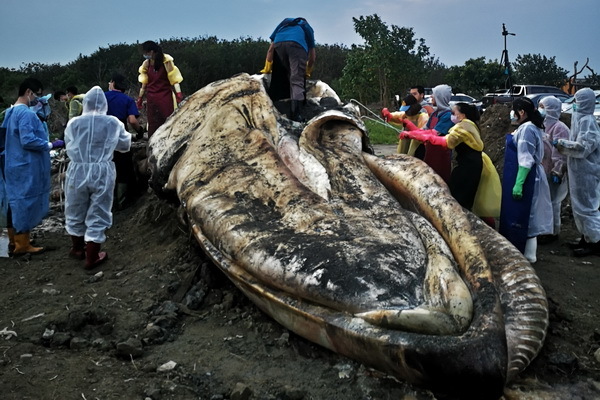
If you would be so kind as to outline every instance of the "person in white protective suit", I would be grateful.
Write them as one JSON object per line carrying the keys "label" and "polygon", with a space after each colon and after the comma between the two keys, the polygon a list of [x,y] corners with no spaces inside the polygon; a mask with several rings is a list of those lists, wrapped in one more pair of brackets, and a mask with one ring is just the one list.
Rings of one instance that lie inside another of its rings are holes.
{"label": "person in white protective suit", "polygon": [[552,234],[538,236],[538,244],[545,244],[558,240],[561,228],[561,219],[560,214],[562,206],[562,202],[566,197],[568,193],[567,164],[567,157],[559,152],[552,144],[556,140],[569,138],[569,128],[566,124],[559,120],[561,113],[561,101],[557,98],[553,96],[548,96],[539,101],[538,110],[544,118],[544,123],[545,131],[543,145],[544,143],[544,154],[542,162],[549,186],[553,212],[553,220],[554,224]]}
{"label": "person in white protective suit", "polygon": [[116,117],[107,115],[108,104],[104,92],[99,86],[94,86],[84,97],[82,115],[69,121],[65,130],[66,151],[70,159],[65,178],[65,209],[66,229],[72,240],[73,245],[69,255],[74,258],[85,259],[85,269],[92,269],[108,258],[107,252],[100,252],[101,246],[106,240],[105,232],[112,224],[112,206],[116,175],[116,170],[112,159],[114,151],[125,152],[130,150],[131,136],[125,129],[122,122]]}
{"label": "person in white protective suit", "polygon": [[555,142],[557,149],[563,154],[567,155],[567,161],[570,196],[574,219],[578,230],[582,235],[580,241],[572,246],[575,257],[581,257],[591,255],[600,255],[600,129],[593,114],[596,100],[594,92],[589,88],[583,88],[576,92],[569,140],[561,139]]}

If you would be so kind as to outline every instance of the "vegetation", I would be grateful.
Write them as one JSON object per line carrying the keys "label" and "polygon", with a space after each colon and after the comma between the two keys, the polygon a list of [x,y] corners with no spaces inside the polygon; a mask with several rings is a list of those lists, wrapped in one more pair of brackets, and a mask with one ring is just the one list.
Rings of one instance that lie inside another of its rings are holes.
{"label": "vegetation", "polygon": [[[374,108],[389,106],[395,96],[405,94],[411,85],[420,84],[429,88],[441,83],[450,83],[455,93],[462,92],[478,97],[489,91],[504,87],[505,78],[504,69],[497,60],[487,60],[483,57],[467,60],[463,66],[447,67],[431,54],[423,38],[416,38],[412,28],[385,25],[378,15],[353,17],[355,31],[365,40],[363,44],[347,47],[343,45],[318,45],[317,50],[317,62],[312,76],[328,83],[344,100],[357,99],[364,104],[374,104]],[[7,104],[15,100],[19,83],[26,77],[35,76],[44,83],[46,93],[64,89],[68,86],[77,86],[82,92],[97,84],[106,89],[111,73],[119,72],[126,76],[130,84],[129,95],[136,96],[139,88],[137,72],[142,60],[140,45],[121,43],[100,48],[91,55],[82,55],[66,65],[31,63],[16,69],[0,68],[0,95]],[[265,40],[245,37],[229,41],[208,36],[193,38],[174,38],[160,41],[163,50],[173,56],[184,77],[182,88],[185,94],[190,94],[209,83],[243,72],[256,73],[262,68],[269,43]],[[561,86],[568,80],[567,71],[557,66],[554,58],[536,54],[518,55],[512,66],[514,81],[520,83]],[[594,73],[588,79],[590,86],[598,83],[598,75]]]}
{"label": "vegetation", "polygon": [[403,128],[400,126],[394,130],[390,125],[386,125],[382,122],[375,120],[365,119],[364,122],[369,134],[370,144],[398,144],[398,134]]}

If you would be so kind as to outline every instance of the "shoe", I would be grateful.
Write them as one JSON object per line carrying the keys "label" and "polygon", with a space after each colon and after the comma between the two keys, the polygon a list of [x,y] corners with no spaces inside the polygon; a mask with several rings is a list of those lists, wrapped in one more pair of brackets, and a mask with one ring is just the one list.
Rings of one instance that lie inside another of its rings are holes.
{"label": "shoe", "polygon": [[539,235],[537,238],[538,245],[543,245],[551,243],[556,241],[559,239],[559,235]]}
{"label": "shoe", "polygon": [[600,257],[600,240],[599,242],[593,243],[588,243],[583,247],[579,248],[575,248],[573,251],[573,256],[576,257],[583,257],[593,255],[599,255]]}
{"label": "shoe", "polygon": [[84,237],[82,236],[77,236],[71,235],[72,243],[72,247],[69,253],[69,257],[76,259],[83,260],[86,258]]}
{"label": "shoe", "polygon": [[31,245],[30,238],[30,232],[24,232],[26,233],[14,234],[15,248],[13,252],[13,256],[19,256],[27,254],[39,254],[46,250],[42,247],[35,247]]}
{"label": "shoe", "polygon": [[11,257],[15,249],[15,233],[13,228],[7,228],[8,238],[9,236],[8,253]]}
{"label": "shoe", "polygon": [[91,270],[95,268],[108,259],[108,254],[105,252],[100,252],[101,247],[100,243],[91,242],[87,242],[86,247],[86,257],[85,270]]}
{"label": "shoe", "polygon": [[587,244],[583,235],[582,235],[579,241],[577,241],[567,242],[566,245],[568,247],[571,249],[576,249],[585,247]]}

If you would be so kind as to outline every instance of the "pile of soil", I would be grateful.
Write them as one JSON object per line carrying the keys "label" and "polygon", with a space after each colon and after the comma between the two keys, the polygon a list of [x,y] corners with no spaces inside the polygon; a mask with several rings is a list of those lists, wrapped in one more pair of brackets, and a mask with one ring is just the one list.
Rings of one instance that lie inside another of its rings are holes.
{"label": "pile of soil", "polygon": [[[0,258],[0,333],[0,391],[2,399],[213,399],[436,399],[435,395],[425,389],[412,386],[320,347],[288,331],[261,312],[235,288],[205,256],[182,221],[179,210],[148,191],[127,209],[117,211],[104,248],[109,254],[109,260],[92,276],[83,270],[83,261],[68,258],[70,241],[63,228],[64,220],[60,201],[54,201],[49,219],[33,232],[35,243],[54,249],[33,257]],[[545,345],[537,359],[506,390],[505,399],[600,399],[600,302],[597,291],[600,286],[600,258],[594,257],[581,259],[573,258],[564,241],[578,237],[567,206],[563,215],[563,230],[559,241],[539,247],[535,268],[546,290],[551,308],[550,325]],[[483,130],[488,153],[497,162],[501,157],[507,125],[490,111]]]}

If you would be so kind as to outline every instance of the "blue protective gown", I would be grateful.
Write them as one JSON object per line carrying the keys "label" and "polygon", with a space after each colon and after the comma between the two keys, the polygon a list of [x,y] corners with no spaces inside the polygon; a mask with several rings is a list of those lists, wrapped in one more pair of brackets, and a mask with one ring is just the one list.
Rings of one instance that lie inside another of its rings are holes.
{"label": "blue protective gown", "polygon": [[113,116],[106,115],[108,107],[106,96],[100,87],[94,86],[84,97],[82,115],[69,120],[65,132],[65,143],[70,162],[67,169],[65,181],[65,209],[66,231],[73,236],[83,237],[86,242],[104,243],[106,239],[105,232],[112,224],[112,207],[116,173],[115,166],[112,160],[114,151],[128,152],[131,144],[131,135],[125,131],[123,123]]}
{"label": "blue protective gown", "polygon": [[18,104],[8,110],[2,126],[6,128],[6,133],[3,169],[4,191],[0,190],[12,213],[12,225],[17,233],[28,232],[40,223],[47,214],[49,209],[50,183],[50,149],[47,132],[37,115],[24,104]]}

